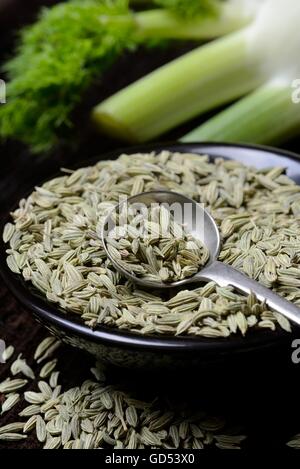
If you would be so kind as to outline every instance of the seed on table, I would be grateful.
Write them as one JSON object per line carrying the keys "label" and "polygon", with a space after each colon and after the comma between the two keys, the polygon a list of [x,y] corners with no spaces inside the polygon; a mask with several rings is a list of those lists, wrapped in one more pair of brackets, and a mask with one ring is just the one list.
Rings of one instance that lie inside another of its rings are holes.
{"label": "seed on table", "polygon": [[40,358],[49,348],[55,341],[56,343],[56,339],[54,336],[50,336],[42,340],[42,341],[38,346],[34,354],[34,359],[36,360]]}
{"label": "seed on table", "polygon": [[2,358],[4,362],[6,362],[11,358],[14,353],[15,350],[13,346],[12,347],[11,345],[7,347],[4,351],[2,355]]}
{"label": "seed on table", "polygon": [[20,431],[22,431],[24,427],[24,423],[22,422],[14,422],[1,427],[0,428],[0,434],[7,433],[12,433]]}
{"label": "seed on table", "polygon": [[52,372],[55,368],[57,363],[57,358],[46,363],[42,368],[39,376],[42,378],[47,378]]}
{"label": "seed on table", "polygon": [[15,433],[9,432],[11,433],[0,433],[0,440],[5,441],[17,441],[22,440],[27,438],[27,435],[19,434],[20,433]]}
{"label": "seed on table", "polygon": [[6,412],[10,410],[18,403],[20,399],[20,395],[17,393],[12,393],[14,394],[9,394],[6,399],[2,404],[1,409],[1,415]]}
{"label": "seed on table", "polygon": [[0,383],[0,393],[6,394],[20,389],[24,387],[28,382],[28,380],[24,379],[8,379]]}

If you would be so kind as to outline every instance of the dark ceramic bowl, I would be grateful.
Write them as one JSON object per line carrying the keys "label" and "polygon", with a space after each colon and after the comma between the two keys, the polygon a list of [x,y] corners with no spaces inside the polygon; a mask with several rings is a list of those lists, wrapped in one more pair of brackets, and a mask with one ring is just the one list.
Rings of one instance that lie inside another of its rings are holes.
{"label": "dark ceramic bowl", "polygon": [[[183,367],[206,365],[244,359],[248,357],[261,357],[267,353],[273,353],[281,347],[286,351],[290,346],[293,336],[282,331],[250,331],[245,338],[238,335],[225,339],[210,339],[191,337],[143,336],[110,328],[99,326],[96,330],[92,330],[81,322],[75,314],[65,312],[46,300],[34,287],[24,281],[22,277],[11,272],[6,264],[5,244],[1,241],[0,246],[0,271],[4,281],[12,292],[23,305],[31,311],[39,322],[67,343],[85,350],[105,361],[119,366],[140,368]],[[287,174],[298,183],[300,183],[300,158],[295,154],[280,150],[262,147],[219,143],[183,144],[154,144],[125,149],[126,153],[157,151],[164,149],[172,151],[190,152],[209,155],[211,159],[218,157],[234,159],[259,168],[273,166],[282,166],[287,168]],[[103,155],[88,162],[93,164],[100,159],[116,159],[121,151],[117,150],[109,154]]]}

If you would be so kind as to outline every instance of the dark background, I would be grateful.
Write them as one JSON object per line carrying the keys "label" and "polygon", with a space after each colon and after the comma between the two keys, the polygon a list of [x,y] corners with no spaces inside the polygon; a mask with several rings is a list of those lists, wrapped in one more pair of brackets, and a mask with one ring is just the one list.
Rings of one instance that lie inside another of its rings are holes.
{"label": "dark background", "polygon": [[[112,381],[128,381],[142,399],[147,388],[149,396],[172,394],[178,401],[178,405],[194,402],[195,406],[204,408],[214,413],[221,413],[243,427],[249,438],[245,446],[254,449],[265,448],[276,449],[285,447],[285,442],[294,434],[300,431],[300,411],[298,401],[300,365],[292,365],[290,358],[291,350],[284,350],[267,357],[256,358],[249,362],[241,363],[233,369],[228,368],[193,371],[189,377],[144,375],[116,370],[110,371]],[[85,161],[89,158],[120,146],[117,142],[113,141],[94,133],[88,122],[88,109],[103,99],[141,76],[193,47],[193,44],[177,44],[157,50],[144,50],[122,57],[105,76],[104,81],[89,91],[74,116],[75,125],[74,132],[79,145],[76,151],[69,148],[60,148],[47,157],[31,155],[23,145],[13,142],[0,145],[1,164],[0,177],[0,216],[4,215],[32,186],[58,170],[61,166],[71,167]],[[45,332],[32,318],[29,312],[19,306],[0,279],[0,338],[15,346],[18,353],[24,353],[24,357],[31,357],[39,341],[45,336]],[[18,30],[21,26],[33,20],[40,6],[54,4],[56,1],[22,0],[0,0],[0,65],[12,52]],[[64,346],[59,354],[60,360],[58,369],[62,370],[62,384],[68,387],[80,383],[89,375],[88,371],[93,361],[89,356]],[[165,136],[167,140],[175,139],[202,121],[198,119]],[[0,448],[13,447],[17,448],[40,447],[33,437],[21,443],[0,444]],[[0,426],[18,419],[17,415],[21,405],[17,405],[12,411],[0,417]],[[294,140],[283,147],[297,151],[299,141]],[[0,381],[6,377],[8,366],[0,364]]]}

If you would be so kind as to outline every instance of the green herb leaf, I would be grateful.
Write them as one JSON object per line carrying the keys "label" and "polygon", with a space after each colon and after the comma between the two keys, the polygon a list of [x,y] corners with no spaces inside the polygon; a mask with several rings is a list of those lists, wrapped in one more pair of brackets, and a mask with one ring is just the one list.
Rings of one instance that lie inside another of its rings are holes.
{"label": "green herb leaf", "polygon": [[[70,114],[93,79],[100,77],[102,72],[108,68],[124,49],[134,47],[135,41],[131,38],[134,26],[126,0],[86,0],[82,2],[75,0],[42,10],[38,22],[22,31],[16,56],[9,61],[5,66],[9,81],[7,88],[7,104],[0,107],[0,136],[18,138],[31,146],[32,150],[37,152],[48,150],[56,143],[59,137],[63,137],[71,126]],[[114,21],[106,20],[114,17]]]}

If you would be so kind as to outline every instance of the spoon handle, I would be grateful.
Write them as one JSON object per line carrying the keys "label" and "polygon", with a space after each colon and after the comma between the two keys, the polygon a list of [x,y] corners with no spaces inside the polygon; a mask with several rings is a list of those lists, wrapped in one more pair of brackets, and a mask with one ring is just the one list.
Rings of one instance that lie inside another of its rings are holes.
{"label": "spoon handle", "polygon": [[248,277],[232,267],[224,263],[216,261],[201,271],[201,280],[210,280],[215,282],[220,286],[233,286],[240,292],[248,294],[253,292],[260,301],[264,301],[270,309],[280,313],[293,322],[300,325],[300,308],[289,301],[283,298],[268,288],[262,285],[256,281]]}

